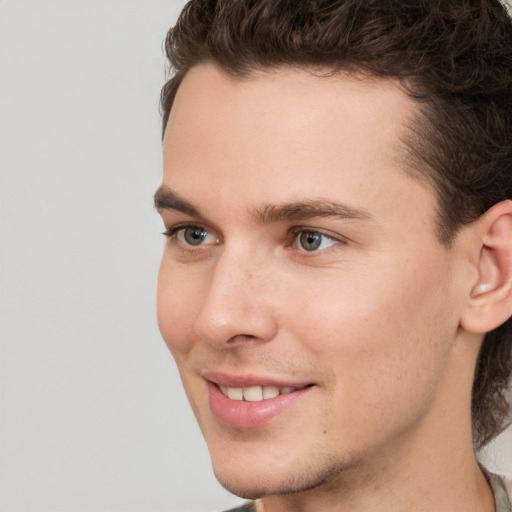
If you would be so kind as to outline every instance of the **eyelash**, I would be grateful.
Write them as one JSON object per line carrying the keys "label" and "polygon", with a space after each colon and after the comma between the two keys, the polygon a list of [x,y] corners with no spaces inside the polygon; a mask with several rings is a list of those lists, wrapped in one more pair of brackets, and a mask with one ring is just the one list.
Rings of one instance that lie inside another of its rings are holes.
{"label": "eyelash", "polygon": [[[172,240],[176,240],[180,231],[187,229],[195,229],[204,231],[210,235],[210,230],[206,227],[199,224],[189,223],[180,223],[170,228],[163,233],[163,235]],[[181,247],[181,250],[186,251],[192,252],[196,252],[200,246],[196,248],[191,244],[187,248]]]}
{"label": "eyelash", "polygon": [[[323,254],[329,251],[334,246],[338,244],[343,245],[347,243],[346,240],[338,235],[326,232],[320,229],[316,229],[309,227],[295,227],[289,230],[289,234],[293,236],[291,242],[287,243],[287,248],[294,251],[293,246],[296,242],[299,235],[309,234],[314,235],[319,235],[325,239],[333,242],[333,245],[323,249],[309,251],[305,249],[295,249],[295,251],[306,257],[311,257],[321,252]],[[189,223],[180,223],[170,228],[161,234],[170,239],[175,239],[180,231],[189,228],[195,228],[210,233],[210,230],[206,227],[199,224]],[[195,249],[193,245],[189,245],[190,248],[183,248],[181,250],[193,252],[197,251],[200,245]]]}
{"label": "eyelash", "polygon": [[291,242],[288,246],[293,250],[293,245],[298,241],[298,237],[302,235],[320,235],[325,240],[332,242],[334,243],[328,247],[318,250],[313,250],[309,251],[304,248],[302,250],[294,249],[298,252],[300,252],[303,257],[312,257],[319,253],[324,254],[324,255],[332,250],[337,244],[342,245],[346,244],[346,240],[338,235],[318,229],[316,229],[309,227],[297,227],[291,229],[290,234],[294,236]]}
{"label": "eyelash", "polygon": [[190,228],[194,228],[203,229],[207,231],[209,230],[203,226],[196,224],[186,223],[182,223],[174,226],[173,226],[167,230],[162,233],[165,237],[169,238],[173,238],[177,233],[179,231],[183,229]]}

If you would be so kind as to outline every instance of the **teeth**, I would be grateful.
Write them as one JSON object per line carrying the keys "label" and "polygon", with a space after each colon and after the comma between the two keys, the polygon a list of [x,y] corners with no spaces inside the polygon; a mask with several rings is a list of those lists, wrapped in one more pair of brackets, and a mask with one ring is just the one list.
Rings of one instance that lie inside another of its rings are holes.
{"label": "teeth", "polygon": [[276,386],[265,386],[263,389],[263,398],[266,399],[274,398],[280,394],[280,389]]}
{"label": "teeth", "polygon": [[281,394],[287,394],[296,390],[296,387],[286,386],[279,388],[276,386],[253,386],[242,388],[235,388],[223,386],[219,386],[223,394],[232,400],[241,401],[243,400],[251,402],[274,398]]}
{"label": "teeth", "polygon": [[263,400],[263,390],[261,386],[253,386],[251,387],[243,388],[243,396],[244,400],[253,402],[254,401],[259,401]]}
{"label": "teeth", "polygon": [[227,395],[231,400],[242,401],[243,399],[243,388],[230,388],[228,387],[227,391]]}

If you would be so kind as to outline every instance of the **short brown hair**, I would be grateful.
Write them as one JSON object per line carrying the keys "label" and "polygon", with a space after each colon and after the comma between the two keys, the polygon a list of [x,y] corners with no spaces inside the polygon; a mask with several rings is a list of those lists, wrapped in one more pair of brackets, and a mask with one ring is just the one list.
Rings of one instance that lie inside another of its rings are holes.
{"label": "short brown hair", "polygon": [[[249,76],[254,70],[284,66],[294,66],[328,70],[332,73],[347,70],[364,71],[378,77],[399,79],[406,93],[419,102],[418,118],[404,142],[421,176],[429,182],[437,197],[437,235],[442,244],[449,245],[459,228],[474,221],[494,204],[512,196],[512,23],[504,7],[496,0],[317,0],[192,0],[184,8],[176,24],[167,34],[166,51],[174,74],[163,88],[161,98],[164,131],[179,84],[190,68],[201,62],[212,61],[227,73],[240,77]],[[509,419],[507,392],[512,366],[512,320],[486,335],[477,364],[473,388],[472,411],[475,446],[482,446],[503,430]]]}

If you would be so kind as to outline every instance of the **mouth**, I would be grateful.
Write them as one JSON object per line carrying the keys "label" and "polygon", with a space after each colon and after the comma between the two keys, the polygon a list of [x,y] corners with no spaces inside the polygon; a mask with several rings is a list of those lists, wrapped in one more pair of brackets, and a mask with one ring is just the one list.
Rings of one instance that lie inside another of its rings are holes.
{"label": "mouth", "polygon": [[217,385],[225,396],[231,400],[237,401],[258,402],[275,398],[280,395],[285,395],[310,386],[312,385],[301,386],[303,387],[285,386],[280,387],[272,385],[256,385],[245,387],[230,387],[221,385]]}
{"label": "mouth", "polygon": [[234,377],[212,372],[209,372],[202,377],[206,380],[209,398],[210,409],[216,419],[225,426],[246,429],[262,428],[280,417],[287,417],[287,411],[294,410],[299,403],[314,389],[316,384],[280,381],[271,379],[261,379],[249,377]]}

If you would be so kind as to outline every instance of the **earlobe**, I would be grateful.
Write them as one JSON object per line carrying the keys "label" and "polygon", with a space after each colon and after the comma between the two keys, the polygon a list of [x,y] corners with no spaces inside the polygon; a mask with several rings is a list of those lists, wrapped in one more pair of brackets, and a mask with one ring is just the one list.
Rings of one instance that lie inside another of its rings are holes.
{"label": "earlobe", "polygon": [[477,281],[473,283],[467,305],[461,319],[461,327],[472,333],[487,333],[505,322],[512,314],[512,201],[507,200],[499,203],[490,208],[474,225],[476,245],[475,250],[478,255],[476,260],[477,270]]}

